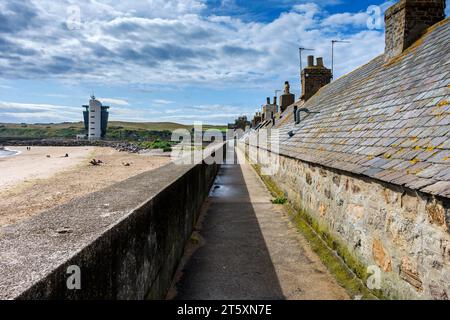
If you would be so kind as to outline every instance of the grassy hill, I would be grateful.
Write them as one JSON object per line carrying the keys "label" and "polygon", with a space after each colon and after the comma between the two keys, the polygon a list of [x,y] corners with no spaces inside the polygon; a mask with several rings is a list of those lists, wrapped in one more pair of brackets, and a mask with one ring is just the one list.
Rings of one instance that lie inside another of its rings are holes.
{"label": "grassy hill", "polygon": [[[194,127],[191,125],[184,125],[176,123],[166,122],[146,122],[142,123],[115,121],[110,121],[108,125],[107,140],[114,140],[143,141],[153,141],[158,139],[163,140],[169,140],[171,136],[171,132],[176,129],[186,129],[190,130]],[[83,122],[70,123],[66,122],[65,123],[33,124],[14,124],[0,123],[0,138],[36,139],[49,138],[63,138],[67,139],[74,138],[77,134],[81,134],[85,133]],[[217,126],[205,125],[202,129],[212,129],[225,130],[226,126]]]}

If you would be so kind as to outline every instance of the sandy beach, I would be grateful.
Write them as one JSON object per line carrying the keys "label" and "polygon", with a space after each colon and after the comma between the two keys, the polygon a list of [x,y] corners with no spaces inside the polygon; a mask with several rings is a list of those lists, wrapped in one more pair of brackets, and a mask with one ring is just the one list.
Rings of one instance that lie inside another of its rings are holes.
{"label": "sandy beach", "polygon": [[[32,147],[30,151],[26,151],[26,147],[7,147],[8,150],[12,150],[19,151],[19,153],[10,157],[0,158],[0,189],[4,191],[22,182],[37,179],[44,179],[74,166],[86,160],[87,156],[94,151],[95,147]],[[66,153],[69,157],[65,158]],[[48,154],[50,157],[46,158]]]}
{"label": "sandy beach", "polygon": [[[87,147],[32,147],[29,151],[24,147],[7,147],[8,149],[20,151],[15,156],[0,158],[0,226],[4,226],[15,222],[91,192],[97,191],[116,183],[143,172],[157,168],[169,162],[171,157],[144,156],[117,151],[111,148]],[[103,164],[98,166],[93,166],[88,162],[93,158],[102,160]],[[123,164],[129,162],[129,167]],[[70,157],[65,157],[66,153]]]}

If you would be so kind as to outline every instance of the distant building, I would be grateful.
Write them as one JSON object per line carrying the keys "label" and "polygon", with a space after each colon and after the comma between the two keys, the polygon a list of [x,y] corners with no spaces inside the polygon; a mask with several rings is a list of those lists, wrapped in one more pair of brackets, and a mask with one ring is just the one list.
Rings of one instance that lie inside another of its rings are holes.
{"label": "distant building", "polygon": [[84,121],[85,128],[87,132],[87,137],[89,140],[93,139],[97,139],[104,138],[106,134],[109,114],[108,110],[110,106],[102,106],[101,102],[96,99],[95,96],[91,96],[91,98],[88,105],[83,105],[83,108],[85,108],[85,111],[83,111]]}
{"label": "distant building", "polygon": [[228,124],[228,129],[234,130],[241,129],[245,131],[247,128],[247,127],[251,125],[250,120],[249,122],[246,116],[241,116],[236,119],[234,124]]}
{"label": "distant building", "polygon": [[[330,83],[332,73],[319,57],[315,65],[313,56],[308,57],[308,65],[301,73],[303,89],[301,99],[286,108],[283,100],[284,111],[275,116],[275,121],[270,121],[264,110],[266,120],[256,130],[266,130],[266,135],[275,134],[269,145],[259,144],[258,131],[250,132],[244,137],[248,152],[268,151],[276,157],[275,174],[271,175],[271,182],[295,206],[302,208],[302,213],[319,233],[326,229],[324,240],[341,244],[346,255],[351,252],[351,266],[377,266],[381,280],[379,290],[385,298],[404,299],[448,299],[450,295],[450,214],[450,18],[445,19],[446,0],[401,0],[385,12],[386,27],[385,52],[359,68]],[[266,110],[271,108],[268,100]]]}
{"label": "distant building", "polygon": [[272,103],[271,104],[270,99],[271,98],[267,97],[267,101],[266,105],[263,106],[262,111],[262,121],[264,121],[272,119],[278,111],[277,99],[278,98],[274,97],[274,102]]}
{"label": "distant building", "polygon": [[262,116],[261,112],[256,112],[251,124],[251,126],[253,129],[257,127],[261,122],[262,120]]}

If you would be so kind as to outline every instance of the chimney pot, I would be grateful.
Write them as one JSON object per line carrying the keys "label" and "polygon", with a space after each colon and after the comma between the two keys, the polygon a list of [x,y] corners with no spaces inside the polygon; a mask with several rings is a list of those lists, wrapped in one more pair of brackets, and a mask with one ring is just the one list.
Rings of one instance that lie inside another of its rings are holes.
{"label": "chimney pot", "polygon": [[308,65],[308,67],[314,67],[314,57],[315,56],[311,55],[309,56],[308,57],[308,61],[307,59]]}
{"label": "chimney pot", "polygon": [[267,104],[268,105],[270,105],[270,97],[268,97],[266,98]]}
{"label": "chimney pot", "polygon": [[318,57],[317,60],[317,66],[320,67],[324,67],[323,57],[322,59],[322,57]]}
{"label": "chimney pot", "polygon": [[274,99],[274,103],[272,104],[277,105],[277,96],[275,96]]}

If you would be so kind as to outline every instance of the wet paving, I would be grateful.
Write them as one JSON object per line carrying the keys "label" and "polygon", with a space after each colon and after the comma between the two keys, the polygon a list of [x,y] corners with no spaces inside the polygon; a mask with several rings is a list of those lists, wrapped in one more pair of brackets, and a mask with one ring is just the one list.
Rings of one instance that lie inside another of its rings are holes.
{"label": "wet paving", "polygon": [[188,249],[189,256],[180,270],[175,288],[175,299],[198,300],[221,299],[242,299],[246,300],[257,299],[344,299],[348,298],[344,290],[340,288],[289,221],[282,206],[272,205],[270,194],[252,168],[247,165],[228,164],[222,166],[204,208],[201,222],[198,227],[199,246]]}

